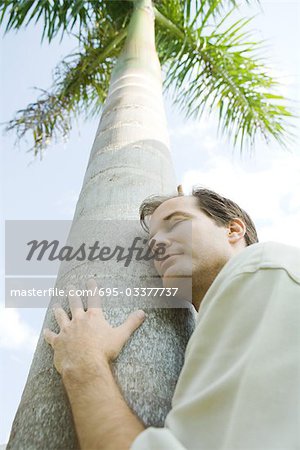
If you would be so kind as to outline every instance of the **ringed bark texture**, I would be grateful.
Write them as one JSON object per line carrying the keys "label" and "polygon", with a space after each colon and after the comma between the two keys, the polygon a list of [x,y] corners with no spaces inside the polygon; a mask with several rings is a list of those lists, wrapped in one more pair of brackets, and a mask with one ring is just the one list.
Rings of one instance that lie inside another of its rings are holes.
{"label": "ringed bark texture", "polygon": [[[161,73],[154,40],[154,16],[150,0],[136,1],[123,52],[114,70],[108,95],[94,142],[67,244],[73,245],[85,239],[94,242],[97,237],[110,239],[114,236],[116,246],[121,238],[129,246],[136,236],[145,237],[138,226],[138,208],[143,199],[149,195],[176,193],[176,182],[170,152],[162,95]],[[171,406],[171,399],[183,362],[185,348],[194,325],[194,314],[192,308],[160,308],[146,306],[148,317],[144,324],[135,334],[116,362],[114,368],[116,378],[128,403],[146,425],[163,426],[165,417]],[[26,450],[63,450],[79,448],[69,404],[60,378],[53,366],[53,353],[41,334],[23,394],[13,425],[7,450]],[[143,286],[158,283],[152,262],[133,261],[126,269],[117,262],[89,261],[73,261],[61,265],[57,280],[57,287],[66,287],[71,284],[81,288],[89,277],[96,277],[99,285],[112,287],[116,284],[125,290],[127,286]],[[106,317],[114,326],[124,321],[131,310],[141,307],[141,297],[125,297],[110,305],[108,298],[104,306]],[[52,312],[51,304],[62,300],[53,297],[42,326],[58,331]],[[67,308],[66,298],[61,304]],[[145,281],[145,272],[150,278]],[[146,298],[150,306],[152,299]]]}

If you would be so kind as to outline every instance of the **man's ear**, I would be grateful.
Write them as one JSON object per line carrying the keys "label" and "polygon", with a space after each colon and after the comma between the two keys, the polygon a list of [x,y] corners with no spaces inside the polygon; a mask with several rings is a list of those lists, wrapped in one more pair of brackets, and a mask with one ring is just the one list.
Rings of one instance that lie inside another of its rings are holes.
{"label": "man's ear", "polygon": [[238,218],[234,218],[229,222],[228,227],[228,239],[231,244],[234,244],[244,238],[246,231],[246,226],[242,219]]}

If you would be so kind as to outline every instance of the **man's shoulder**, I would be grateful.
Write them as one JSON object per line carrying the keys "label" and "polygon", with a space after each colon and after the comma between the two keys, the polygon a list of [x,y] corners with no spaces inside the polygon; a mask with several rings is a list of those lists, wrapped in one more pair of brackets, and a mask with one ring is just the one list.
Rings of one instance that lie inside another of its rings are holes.
{"label": "man's shoulder", "polygon": [[276,242],[263,242],[261,243],[257,243],[247,247],[236,256],[229,261],[224,268],[224,269],[232,274],[237,274],[243,272],[254,272],[261,269],[285,269],[296,281],[300,283],[300,248],[293,246]]}
{"label": "man's shoulder", "polygon": [[201,304],[200,310],[203,314],[208,305],[212,303],[213,299],[224,292],[224,289],[232,289],[232,282],[236,286],[242,287],[242,283],[250,276],[261,270],[284,270],[296,283],[300,285],[300,248],[276,242],[263,242],[250,245],[228,261],[219,273],[207,292]]}

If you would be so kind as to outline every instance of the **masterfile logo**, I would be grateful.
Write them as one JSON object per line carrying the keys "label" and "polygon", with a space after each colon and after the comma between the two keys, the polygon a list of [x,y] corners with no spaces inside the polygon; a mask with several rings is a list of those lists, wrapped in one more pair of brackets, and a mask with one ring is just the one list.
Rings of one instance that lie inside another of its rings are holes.
{"label": "masterfile logo", "polygon": [[191,275],[184,275],[172,284],[173,291],[165,290],[161,279],[154,266],[155,260],[162,261],[168,257],[165,244],[154,239],[148,240],[148,235],[141,227],[139,221],[127,220],[79,220],[75,221],[6,221],[5,271],[6,307],[47,307],[52,296],[62,301],[71,283],[81,290],[85,290],[85,281],[89,278],[95,278],[100,289],[104,289],[105,295],[104,302],[109,299],[109,306],[124,306],[132,301],[144,302],[144,307],[183,307],[181,303],[177,305],[173,294],[180,290],[179,286],[189,284],[191,291],[192,282]]}

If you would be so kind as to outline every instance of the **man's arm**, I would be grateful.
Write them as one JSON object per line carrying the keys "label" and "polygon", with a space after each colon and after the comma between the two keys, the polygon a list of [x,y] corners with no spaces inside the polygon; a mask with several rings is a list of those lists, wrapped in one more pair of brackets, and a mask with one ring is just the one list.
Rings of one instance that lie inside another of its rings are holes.
{"label": "man's arm", "polygon": [[[105,319],[100,306],[100,298],[89,298],[88,309],[85,313],[80,297],[74,296],[68,296],[72,315],[72,321],[60,306],[54,307],[54,313],[60,328],[59,335],[47,329],[43,331],[45,338],[54,350],[54,364],[61,376],[69,398],[79,442],[82,450],[124,450],[129,449],[133,441],[145,428],[141,422],[127,406],[113,377],[110,364],[117,356],[134,331],[141,325],[145,316],[142,311],[135,312],[129,316],[125,323],[113,329]],[[94,280],[90,280],[88,288],[94,290],[96,285]]]}
{"label": "man's arm", "polygon": [[103,361],[100,372],[93,379],[85,378],[84,374],[80,374],[66,373],[63,377],[63,382],[69,398],[72,410],[78,437],[82,450],[92,450],[96,449],[115,450],[128,450],[135,439],[145,428],[144,426],[128,407],[123,398],[117,386],[108,363]]}

